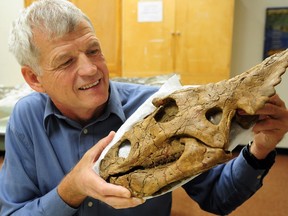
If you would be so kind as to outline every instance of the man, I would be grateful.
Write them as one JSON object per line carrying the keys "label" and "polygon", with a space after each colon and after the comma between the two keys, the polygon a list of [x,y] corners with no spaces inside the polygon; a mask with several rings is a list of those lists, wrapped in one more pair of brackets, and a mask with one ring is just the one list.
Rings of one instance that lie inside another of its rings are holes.
{"label": "man", "polygon": [[[16,104],[7,126],[6,139],[6,152],[4,164],[0,174],[0,215],[109,215],[153,215],[166,216],[170,215],[171,201],[171,193],[145,201],[132,197],[126,188],[107,183],[91,169],[102,151],[113,137],[114,133],[123,123],[157,88],[109,81],[108,70],[99,43],[89,19],[68,0],[40,0],[25,10],[14,24],[11,36],[10,48],[21,65],[22,76],[35,92],[23,98]],[[283,101],[276,94],[257,114],[271,117],[260,120],[253,129],[255,136],[251,146],[246,146],[237,158],[204,173],[183,186],[191,198],[197,201],[204,210],[219,214],[228,214],[245,201],[262,186],[262,181],[272,165],[275,157],[275,147],[288,130],[288,112]]]}

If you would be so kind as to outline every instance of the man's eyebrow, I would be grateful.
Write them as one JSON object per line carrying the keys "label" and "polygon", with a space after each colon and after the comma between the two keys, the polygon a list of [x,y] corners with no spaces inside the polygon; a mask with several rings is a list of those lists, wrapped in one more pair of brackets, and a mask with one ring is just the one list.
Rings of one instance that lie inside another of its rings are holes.
{"label": "man's eyebrow", "polygon": [[[61,63],[69,58],[70,58],[71,55],[68,53],[65,52],[61,53],[53,58],[52,62],[51,62],[53,66],[58,66],[58,64],[62,64]],[[96,47],[101,49],[101,48],[100,44],[98,40],[95,40],[91,41],[91,42],[87,44],[87,49],[93,48]]]}
{"label": "man's eyebrow", "polygon": [[88,47],[99,47],[100,49],[100,44],[98,40],[94,40],[88,44]]}

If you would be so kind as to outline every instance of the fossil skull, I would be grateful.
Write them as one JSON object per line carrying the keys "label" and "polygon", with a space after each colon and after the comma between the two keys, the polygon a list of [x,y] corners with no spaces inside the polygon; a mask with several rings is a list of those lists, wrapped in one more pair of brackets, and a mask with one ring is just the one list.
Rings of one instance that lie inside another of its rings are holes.
{"label": "fossil skull", "polygon": [[[108,182],[124,186],[130,190],[133,196],[140,197],[154,196],[168,190],[180,181],[196,175],[230,159],[232,154],[227,149],[232,122],[236,122],[244,127],[251,127],[251,122],[255,122],[256,113],[275,92],[274,86],[281,82],[281,76],[285,71],[288,65],[288,52],[287,50],[265,59],[262,63],[231,79],[196,87],[187,87],[176,91],[164,98],[154,98],[153,103],[156,108],[154,112],[136,124],[128,131],[121,138],[106,154],[100,165],[100,175]],[[130,151],[127,157],[119,156],[119,149],[124,146],[130,146]],[[242,109],[251,116],[237,116],[237,109]]]}

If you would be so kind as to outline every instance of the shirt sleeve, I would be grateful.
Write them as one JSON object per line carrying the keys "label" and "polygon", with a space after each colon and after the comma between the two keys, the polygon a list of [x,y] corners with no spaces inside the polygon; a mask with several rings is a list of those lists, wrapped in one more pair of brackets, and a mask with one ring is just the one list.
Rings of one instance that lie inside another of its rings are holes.
{"label": "shirt sleeve", "polygon": [[[70,216],[75,214],[77,210],[72,208],[65,203],[60,197],[57,192],[57,191],[56,187],[55,189],[51,191],[47,194],[39,198],[33,200],[27,201],[24,203],[16,203],[8,202],[8,198],[7,200],[2,199],[0,214],[3,215],[9,215],[13,214],[13,216],[16,216],[31,215],[31,212],[33,212],[33,215],[42,216],[51,216],[49,215],[58,216],[63,216],[68,215]],[[50,207],[53,206],[53,208]]]}
{"label": "shirt sleeve", "polygon": [[183,186],[189,196],[195,200],[203,210],[216,214],[224,215],[230,213],[253,195],[262,185],[263,177],[268,173],[268,169],[254,169],[245,159],[243,155],[243,149],[238,156],[225,164],[220,165],[200,175],[190,182]]}
{"label": "shirt sleeve", "polygon": [[33,211],[33,215],[42,216],[58,215],[60,216],[73,215],[77,210],[67,205],[60,197],[57,191],[57,186],[55,189],[51,190],[44,194],[41,193],[37,184],[37,176],[34,164],[36,163],[31,156],[33,150],[27,146],[25,139],[14,131],[8,128],[5,139],[6,152],[3,166],[0,172],[0,215],[13,215],[17,216],[30,215]]}

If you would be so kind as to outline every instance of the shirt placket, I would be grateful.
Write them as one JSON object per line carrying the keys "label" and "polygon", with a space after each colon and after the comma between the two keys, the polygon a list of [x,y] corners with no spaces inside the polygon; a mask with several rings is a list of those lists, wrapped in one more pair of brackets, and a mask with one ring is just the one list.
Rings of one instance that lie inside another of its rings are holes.
{"label": "shirt placket", "polygon": [[92,130],[88,127],[86,127],[81,130],[81,131],[79,139],[79,157],[82,158],[86,151],[90,149],[93,145],[93,137]]}

